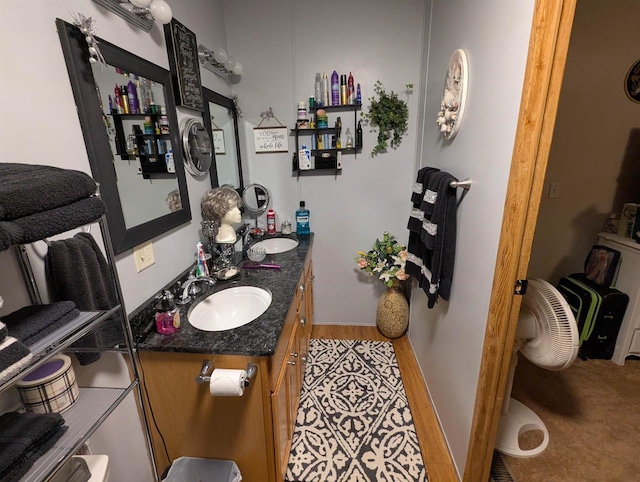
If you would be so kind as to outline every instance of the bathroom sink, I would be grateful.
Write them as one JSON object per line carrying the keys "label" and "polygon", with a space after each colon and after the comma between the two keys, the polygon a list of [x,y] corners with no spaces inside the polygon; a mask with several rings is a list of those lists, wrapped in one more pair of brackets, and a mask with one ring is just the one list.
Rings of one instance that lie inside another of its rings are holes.
{"label": "bathroom sink", "polygon": [[252,286],[236,286],[219,291],[208,296],[191,307],[187,315],[188,322],[196,328],[205,331],[222,331],[240,327],[253,321],[266,311],[272,300],[271,292],[263,288]]}
{"label": "bathroom sink", "polygon": [[266,254],[274,254],[283,253],[291,250],[297,247],[299,243],[298,240],[288,238],[278,237],[263,240],[256,243],[251,247],[264,247],[266,250]]}

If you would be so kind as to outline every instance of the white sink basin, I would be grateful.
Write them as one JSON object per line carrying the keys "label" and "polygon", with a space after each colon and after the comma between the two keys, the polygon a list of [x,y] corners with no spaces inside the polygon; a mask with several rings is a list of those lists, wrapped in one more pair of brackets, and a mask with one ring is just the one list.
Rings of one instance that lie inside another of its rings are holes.
{"label": "white sink basin", "polygon": [[291,250],[297,247],[299,243],[298,240],[287,238],[270,238],[258,242],[253,245],[255,247],[264,247],[266,250],[266,254],[274,254],[283,253]]}
{"label": "white sink basin", "polygon": [[272,302],[272,293],[265,289],[253,286],[239,286],[225,289],[212,294],[196,304],[189,310],[187,317],[190,324],[196,328],[205,331],[223,331],[239,327],[248,324],[265,312]]}

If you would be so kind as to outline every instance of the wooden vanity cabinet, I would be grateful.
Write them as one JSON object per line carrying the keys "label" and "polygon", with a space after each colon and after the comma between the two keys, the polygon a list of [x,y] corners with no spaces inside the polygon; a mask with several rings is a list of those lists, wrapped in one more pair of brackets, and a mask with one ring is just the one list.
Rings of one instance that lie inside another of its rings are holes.
{"label": "wooden vanity cabinet", "polygon": [[285,476],[298,409],[305,367],[307,359],[313,319],[312,265],[311,260],[307,260],[296,293],[295,301],[289,311],[285,325],[291,331],[287,338],[281,337],[279,347],[286,340],[286,349],[282,352],[276,352],[274,366],[280,368],[271,373],[277,375],[272,395],[272,406],[274,426],[274,436],[276,472],[276,480],[282,482]]}
{"label": "wooden vanity cabinet", "polygon": [[[147,395],[146,411],[152,419],[151,434],[159,473],[163,472],[169,463],[164,444],[172,460],[184,456],[234,460],[238,465],[244,482],[280,482],[284,481],[299,402],[313,319],[313,277],[311,260],[309,255],[287,314],[281,335],[272,357],[253,357],[245,356],[143,351],[139,352]],[[241,397],[211,397],[207,384],[199,385],[194,382],[205,359],[213,360],[217,368],[245,369],[248,362],[258,365],[257,375]]]}

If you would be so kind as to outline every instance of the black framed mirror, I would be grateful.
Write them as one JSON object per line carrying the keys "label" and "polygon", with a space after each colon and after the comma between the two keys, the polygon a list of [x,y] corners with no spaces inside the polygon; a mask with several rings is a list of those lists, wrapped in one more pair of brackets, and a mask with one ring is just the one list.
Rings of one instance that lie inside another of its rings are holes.
{"label": "black framed mirror", "polygon": [[210,172],[212,186],[230,185],[240,193],[244,187],[243,183],[242,168],[238,130],[238,118],[234,101],[203,86],[203,95],[205,100],[204,123],[210,133],[214,148],[214,163]]}
{"label": "black framed mirror", "polygon": [[191,220],[191,213],[181,150],[178,125],[171,87],[170,72],[99,38],[98,44],[107,66],[90,62],[86,38],[78,28],[60,19],[55,19],[71,83],[93,176],[100,185],[100,194],[107,206],[107,219],[114,252],[118,254]]}

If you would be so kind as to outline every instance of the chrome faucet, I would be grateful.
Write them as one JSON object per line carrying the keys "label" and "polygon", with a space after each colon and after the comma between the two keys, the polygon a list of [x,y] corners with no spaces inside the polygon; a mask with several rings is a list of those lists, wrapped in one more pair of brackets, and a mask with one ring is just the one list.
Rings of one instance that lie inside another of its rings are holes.
{"label": "chrome faucet", "polygon": [[198,282],[205,282],[211,286],[215,286],[216,280],[210,277],[206,276],[199,276],[197,277],[189,278],[183,283],[181,287],[183,290],[180,298],[175,302],[182,305],[191,301],[192,297],[196,295],[199,291],[195,285]]}

